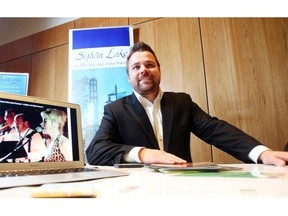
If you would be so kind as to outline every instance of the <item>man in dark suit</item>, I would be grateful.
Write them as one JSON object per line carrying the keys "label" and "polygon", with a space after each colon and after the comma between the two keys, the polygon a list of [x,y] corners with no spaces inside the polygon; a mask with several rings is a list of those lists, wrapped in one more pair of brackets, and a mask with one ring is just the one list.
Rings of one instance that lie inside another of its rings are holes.
{"label": "man in dark suit", "polygon": [[24,148],[27,154],[27,156],[22,158],[16,158],[15,162],[35,162],[42,161],[47,151],[44,141],[40,133],[39,133],[30,127],[30,120],[29,116],[23,113],[18,113],[14,118],[15,126],[18,132],[19,140],[19,145],[23,145]]}
{"label": "man in dark suit", "polygon": [[284,166],[288,160],[288,152],[273,151],[263,145],[258,141],[232,125],[224,121],[211,116],[205,112],[194,102],[188,94],[184,93],[162,92],[160,86],[161,75],[160,64],[154,52],[149,45],[142,42],[137,42],[132,48],[127,58],[127,69],[128,79],[134,90],[133,94],[108,104],[104,108],[104,115],[100,127],[92,141],[86,150],[87,159],[89,164],[98,165],[112,165],[118,163],[128,162],[151,163],[165,163],[170,164],[191,162],[190,147],[190,134],[193,133],[206,142],[213,145],[240,160],[244,162],[251,162],[277,165]]}

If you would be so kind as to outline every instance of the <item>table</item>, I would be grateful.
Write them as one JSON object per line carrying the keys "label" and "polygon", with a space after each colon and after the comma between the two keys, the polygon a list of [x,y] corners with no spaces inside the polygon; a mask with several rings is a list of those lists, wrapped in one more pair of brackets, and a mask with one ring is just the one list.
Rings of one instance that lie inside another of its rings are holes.
{"label": "table", "polygon": [[[140,168],[129,168],[117,169],[130,174],[127,176],[81,182],[67,183],[73,188],[90,187],[97,195],[95,199],[76,199],[39,199],[31,198],[32,193],[39,190],[39,186],[31,187],[23,187],[0,190],[0,201],[11,203],[15,203],[14,199],[24,198],[25,202],[37,203],[38,206],[44,205],[46,207],[48,203],[52,204],[55,202],[64,201],[60,206],[70,209],[72,213],[76,213],[81,210],[83,215],[83,208],[94,209],[97,203],[97,208],[103,211],[114,212],[125,211],[132,212],[131,207],[137,208],[138,212],[136,215],[147,215],[145,209],[150,212],[153,208],[169,214],[176,213],[180,211],[191,211],[200,210],[211,214],[215,214],[217,210],[223,208],[229,204],[229,208],[239,208],[239,203],[245,203],[245,209],[232,210],[234,215],[246,213],[249,206],[257,212],[261,211],[275,215],[274,209],[280,210],[282,208],[286,210],[288,207],[288,166],[284,167],[280,167],[258,164],[223,164],[223,166],[233,166],[242,168],[241,170],[225,172],[202,173],[170,174],[155,172],[151,169],[146,167]],[[118,168],[101,166],[100,169],[116,169]],[[79,200],[77,204],[71,205],[75,200]]]}

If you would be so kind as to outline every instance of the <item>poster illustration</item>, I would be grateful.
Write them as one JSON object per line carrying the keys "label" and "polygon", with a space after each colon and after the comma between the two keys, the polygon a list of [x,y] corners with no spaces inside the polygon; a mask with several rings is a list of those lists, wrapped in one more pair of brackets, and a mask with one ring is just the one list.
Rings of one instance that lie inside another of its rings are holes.
{"label": "poster illustration", "polygon": [[69,95],[69,102],[80,104],[81,110],[83,141],[84,152],[90,143],[99,127],[103,114],[103,109],[104,105],[132,93],[132,88],[129,83],[126,72],[126,60],[130,47],[133,43],[133,29],[129,26],[123,26],[119,27],[111,27],[75,29],[70,30],[69,35]]}

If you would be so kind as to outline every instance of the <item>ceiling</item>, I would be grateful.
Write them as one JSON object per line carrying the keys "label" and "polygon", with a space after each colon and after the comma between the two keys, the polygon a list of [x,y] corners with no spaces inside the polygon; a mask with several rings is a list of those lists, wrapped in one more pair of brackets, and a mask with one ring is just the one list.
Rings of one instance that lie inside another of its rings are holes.
{"label": "ceiling", "polygon": [[74,20],[78,18],[74,17],[70,17],[70,18],[65,17],[61,17],[57,18],[58,17],[36,18],[26,18],[28,17],[20,18],[21,17],[13,18],[14,17],[5,18],[1,17],[0,20],[0,45],[2,45],[13,41],[33,34],[53,27]]}

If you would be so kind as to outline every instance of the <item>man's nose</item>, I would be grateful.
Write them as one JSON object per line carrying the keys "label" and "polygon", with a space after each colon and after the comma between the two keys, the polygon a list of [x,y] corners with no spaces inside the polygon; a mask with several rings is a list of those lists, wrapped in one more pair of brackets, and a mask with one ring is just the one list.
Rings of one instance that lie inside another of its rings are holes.
{"label": "man's nose", "polygon": [[141,65],[140,72],[142,74],[147,72],[147,67],[145,65]]}

